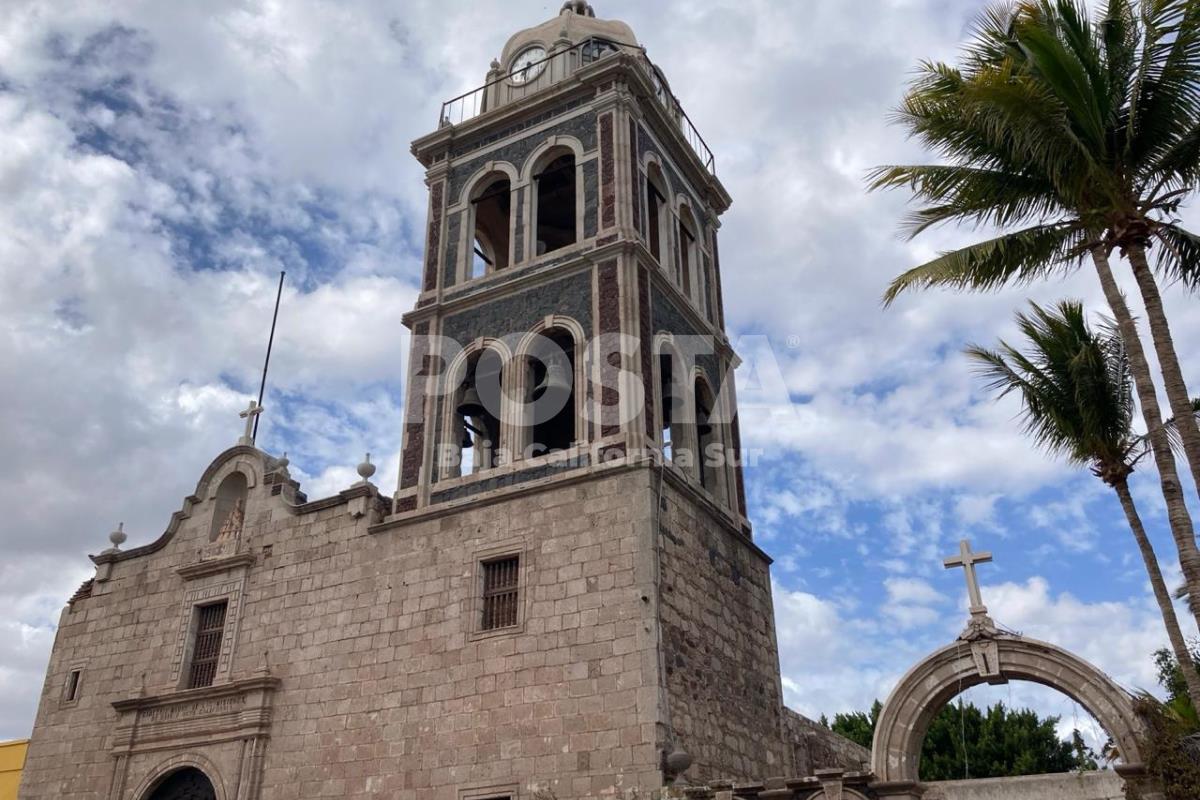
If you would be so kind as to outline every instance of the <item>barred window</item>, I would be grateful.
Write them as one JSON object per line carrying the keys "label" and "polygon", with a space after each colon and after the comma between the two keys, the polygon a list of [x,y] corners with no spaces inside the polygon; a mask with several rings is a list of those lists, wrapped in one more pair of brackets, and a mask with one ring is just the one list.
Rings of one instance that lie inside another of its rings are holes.
{"label": "barred window", "polygon": [[483,585],[482,630],[487,631],[516,626],[518,622],[519,555],[483,563]]}
{"label": "barred window", "polygon": [[227,600],[217,603],[200,607],[198,613],[196,631],[188,682],[188,688],[195,688],[211,686],[216,675],[224,629],[227,607]]}

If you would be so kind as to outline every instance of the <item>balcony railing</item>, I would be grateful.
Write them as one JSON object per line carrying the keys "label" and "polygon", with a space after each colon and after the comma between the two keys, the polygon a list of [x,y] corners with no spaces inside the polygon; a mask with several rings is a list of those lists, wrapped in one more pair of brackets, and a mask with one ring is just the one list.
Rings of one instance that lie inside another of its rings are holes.
{"label": "balcony railing", "polygon": [[444,127],[462,124],[489,111],[512,103],[539,92],[561,81],[581,68],[611,55],[622,52],[632,54],[637,64],[645,70],[667,115],[678,125],[683,137],[709,172],[716,175],[715,158],[699,132],[685,113],[679,101],[669,89],[663,73],[646,57],[644,49],[599,38],[591,38],[567,48],[551,51],[544,59],[495,78],[478,88],[445,102],[442,107],[439,126]]}

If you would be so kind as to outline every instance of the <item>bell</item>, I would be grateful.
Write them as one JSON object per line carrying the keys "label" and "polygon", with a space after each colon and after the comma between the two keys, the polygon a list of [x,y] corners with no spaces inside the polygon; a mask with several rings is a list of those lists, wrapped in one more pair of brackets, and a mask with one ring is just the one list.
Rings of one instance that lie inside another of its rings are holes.
{"label": "bell", "polygon": [[464,429],[460,447],[464,450],[473,448],[473,442],[469,431]]}
{"label": "bell", "polygon": [[540,383],[533,389],[532,398],[534,402],[539,401],[545,394],[561,395],[569,394],[572,388],[572,384],[569,367],[559,359],[547,364],[546,374]]}
{"label": "bell", "polygon": [[477,390],[474,386],[470,386],[464,393],[463,397],[456,410],[459,415],[465,418],[479,417],[486,414],[486,410],[481,401],[480,396]]}

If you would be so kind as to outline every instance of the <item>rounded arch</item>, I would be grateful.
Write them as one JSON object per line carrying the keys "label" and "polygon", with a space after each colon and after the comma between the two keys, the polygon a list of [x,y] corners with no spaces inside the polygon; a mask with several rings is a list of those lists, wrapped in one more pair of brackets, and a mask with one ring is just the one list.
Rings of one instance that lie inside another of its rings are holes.
{"label": "rounded arch", "polygon": [[649,174],[654,170],[661,176],[662,187],[664,194],[664,198],[676,197],[678,193],[672,184],[670,171],[661,157],[655,151],[649,150],[643,154],[641,161],[642,170]]}
{"label": "rounded arch", "polygon": [[551,314],[540,320],[527,332],[521,336],[514,351],[515,357],[520,358],[529,354],[532,346],[537,339],[546,332],[558,328],[566,330],[574,338],[577,349],[586,341],[586,330],[575,318],[566,315],[558,314]]}
{"label": "rounded arch", "polygon": [[1095,666],[1052,644],[1017,636],[1000,635],[970,642],[960,640],[932,654],[911,669],[893,690],[880,714],[872,746],[872,768],[876,780],[887,783],[918,782],[921,747],[932,720],[945,704],[964,690],[990,681],[1021,680],[1043,685],[1069,696],[1087,711],[1108,731],[1125,763],[1120,771],[1131,775],[1141,771],[1143,760],[1138,741],[1143,727],[1134,709],[1132,697]]}
{"label": "rounded arch", "polygon": [[520,181],[523,185],[532,181],[537,173],[556,158],[562,155],[570,154],[574,156],[578,168],[584,159],[586,151],[581,141],[574,136],[559,134],[551,136],[532,150],[522,166],[520,174]]}
{"label": "rounded arch", "polygon": [[491,183],[498,179],[506,179],[510,181],[511,185],[515,188],[522,178],[516,166],[506,161],[489,161],[478,168],[465,182],[460,196],[457,202],[457,208],[466,208],[470,202],[484,192]]}
{"label": "rounded arch", "polygon": [[183,755],[175,755],[161,762],[151,769],[132,795],[137,800],[160,800],[155,795],[158,790],[178,775],[189,772],[199,773],[212,787],[214,800],[229,800],[217,766],[210,759],[198,754],[192,753]]}

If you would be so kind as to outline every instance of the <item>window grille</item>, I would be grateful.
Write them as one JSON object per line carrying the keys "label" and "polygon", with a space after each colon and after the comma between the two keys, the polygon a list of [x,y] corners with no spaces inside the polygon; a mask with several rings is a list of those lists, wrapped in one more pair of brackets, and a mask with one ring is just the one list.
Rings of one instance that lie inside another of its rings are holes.
{"label": "window grille", "polygon": [[486,631],[516,626],[518,621],[519,556],[506,558],[483,563],[483,591],[482,630]]}
{"label": "window grille", "polygon": [[214,680],[220,655],[221,643],[223,636],[227,607],[227,601],[200,607],[189,675],[188,688],[195,688],[211,686]]}

